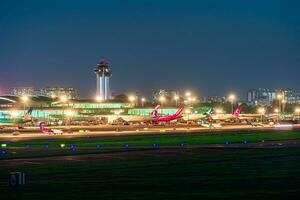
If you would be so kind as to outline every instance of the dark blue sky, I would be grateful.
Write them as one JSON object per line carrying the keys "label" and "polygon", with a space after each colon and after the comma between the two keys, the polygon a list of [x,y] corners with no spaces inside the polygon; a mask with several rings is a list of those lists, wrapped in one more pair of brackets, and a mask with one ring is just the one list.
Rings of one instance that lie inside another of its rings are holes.
{"label": "dark blue sky", "polygon": [[181,89],[194,89],[197,93],[205,95],[225,94],[229,91],[238,91],[242,96],[245,89],[259,87],[289,87],[298,88],[300,69],[300,1],[278,0],[253,0],[249,1],[233,0],[193,0],[171,1],[155,0],[109,0],[104,1],[96,0],[92,1],[86,0],[77,1],[49,0],[0,0],[0,91],[15,86],[31,86],[40,87],[58,85],[73,86],[79,88],[82,94],[88,96],[94,95],[95,85],[95,76],[92,69],[100,59],[105,58],[109,60],[113,70],[112,87],[116,92],[140,90],[149,93],[156,88]]}

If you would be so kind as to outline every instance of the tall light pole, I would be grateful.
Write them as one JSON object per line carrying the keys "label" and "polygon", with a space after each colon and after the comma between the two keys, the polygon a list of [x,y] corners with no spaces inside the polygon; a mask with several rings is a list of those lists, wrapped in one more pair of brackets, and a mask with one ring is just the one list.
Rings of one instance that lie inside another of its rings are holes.
{"label": "tall light pole", "polygon": [[282,96],[283,98],[282,94],[277,94],[278,103],[279,111],[280,113],[281,111],[281,106]]}
{"label": "tall light pole", "polygon": [[141,98],[142,107],[144,107],[144,105],[146,101],[147,100],[143,97],[144,98]]}
{"label": "tall light pole", "polygon": [[177,107],[178,105],[179,96],[177,95],[175,95],[174,98],[176,105]]}
{"label": "tall light pole", "polygon": [[230,94],[229,97],[229,99],[231,103],[231,113],[233,113],[234,107],[234,102],[235,98],[236,98],[234,94]]}
{"label": "tall light pole", "polygon": [[[60,100],[64,105],[66,103],[68,99],[67,98],[66,96],[60,96]],[[65,110],[64,108],[63,111],[63,119],[64,121]]]}
{"label": "tall light pole", "polygon": [[192,97],[191,100],[192,105],[193,107],[196,101],[196,97]]}
{"label": "tall light pole", "polygon": [[131,103],[134,104],[134,108],[136,106],[135,103],[136,99],[135,96],[131,95],[132,96],[128,96],[130,97],[128,98]]}
{"label": "tall light pole", "polygon": [[27,96],[22,96],[21,99],[23,103],[24,114],[25,116],[26,110],[25,111],[26,108],[26,104],[29,100],[29,97]]}
{"label": "tall light pole", "polygon": [[161,96],[160,95],[159,100],[161,103],[161,107],[163,107],[163,105],[166,100],[167,99],[163,96]]}
{"label": "tall light pole", "polygon": [[265,113],[265,109],[264,108],[260,108],[258,111],[261,115],[261,123],[263,123],[263,116]]}
{"label": "tall light pole", "polygon": [[297,107],[295,110],[296,114],[297,112],[298,120],[298,124],[300,124],[300,108]]}
{"label": "tall light pole", "polygon": [[282,103],[282,112],[284,113],[285,112],[285,108],[286,102],[283,98]]}
{"label": "tall light pole", "polygon": [[186,99],[189,105],[190,103],[191,105],[191,101],[192,97],[191,98],[192,94],[190,91],[186,91],[185,94]]}
{"label": "tall light pole", "polygon": [[185,95],[187,98],[191,96],[191,92],[190,91],[186,91]]}
{"label": "tall light pole", "polygon": [[276,114],[277,120],[277,124],[279,121],[279,109],[277,108],[275,108],[274,111]]}
{"label": "tall light pole", "polygon": [[164,103],[166,100],[167,99],[163,96],[161,96],[160,95],[159,100],[161,104],[161,107],[160,111],[161,109],[161,114],[163,114],[163,107]]}

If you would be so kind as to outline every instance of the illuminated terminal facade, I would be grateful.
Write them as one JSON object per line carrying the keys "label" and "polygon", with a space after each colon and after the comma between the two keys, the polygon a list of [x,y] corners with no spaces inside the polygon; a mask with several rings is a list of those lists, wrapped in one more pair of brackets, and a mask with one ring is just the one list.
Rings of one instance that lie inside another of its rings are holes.
{"label": "illuminated terminal facade", "polygon": [[[116,113],[120,113],[124,115],[148,115],[154,108],[135,108],[134,104],[125,102],[121,103],[108,101],[104,102],[98,102],[94,100],[69,100],[63,101],[58,98],[51,98],[43,96],[29,96],[28,101],[24,102],[20,96],[14,96],[0,96],[0,123],[12,121],[16,118],[22,117],[28,108],[32,108],[32,117],[41,120],[49,121],[56,120],[65,120],[67,115],[71,110],[73,118],[87,119],[91,117],[103,116],[108,115],[113,115]],[[177,110],[177,108],[165,108],[159,110],[159,114],[174,114]]]}
{"label": "illuminated terminal facade", "polygon": [[97,87],[97,98],[101,99],[102,100],[108,100],[111,98],[110,91],[110,78],[112,75],[112,73],[110,69],[109,68],[109,64],[106,60],[102,60],[96,65],[98,66],[94,69],[95,75],[96,73]]}

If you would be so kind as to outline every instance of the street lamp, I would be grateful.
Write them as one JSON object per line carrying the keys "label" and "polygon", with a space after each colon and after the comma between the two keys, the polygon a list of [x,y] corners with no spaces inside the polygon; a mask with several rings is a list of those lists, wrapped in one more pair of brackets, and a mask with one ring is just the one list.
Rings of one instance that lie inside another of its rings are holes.
{"label": "street lamp", "polygon": [[144,105],[146,101],[147,100],[143,97],[142,99],[141,97],[142,107],[144,107]]}
{"label": "street lamp", "polygon": [[235,98],[236,98],[234,94],[230,94],[229,97],[228,97],[231,103],[232,109],[231,108],[231,113],[233,113],[234,107],[234,102]]}
{"label": "street lamp", "polygon": [[300,124],[300,108],[297,107],[295,110],[296,114],[297,112],[298,118],[298,124]]}
{"label": "street lamp", "polygon": [[135,105],[136,97],[132,95],[128,97],[129,101],[134,104],[135,107]]}
{"label": "street lamp", "polygon": [[191,99],[192,105],[193,106],[196,101],[196,97],[192,97]]}
{"label": "street lamp", "polygon": [[285,110],[285,105],[287,102],[287,101],[283,99],[282,102],[282,111],[284,114]]}
{"label": "street lamp", "polygon": [[279,111],[280,113],[281,109],[281,100],[283,97],[283,95],[281,94],[277,94],[278,103]]}
{"label": "street lamp", "polygon": [[185,94],[186,97],[190,97],[191,96],[191,92],[189,91],[188,90]]}
{"label": "street lamp", "polygon": [[274,111],[276,113],[277,119],[277,124],[279,121],[279,109],[277,108],[275,108]]}
{"label": "street lamp", "polygon": [[166,100],[167,99],[163,96],[160,96],[159,99],[160,103],[161,101],[161,106],[163,106],[163,104]]}
{"label": "street lamp", "polygon": [[263,108],[259,108],[258,112],[261,114],[261,122],[263,122],[263,116],[265,113],[265,109]]}
{"label": "street lamp", "polygon": [[179,96],[177,95],[175,95],[174,98],[176,105],[177,107],[178,105]]}
{"label": "street lamp", "polygon": [[26,110],[25,112],[26,103],[29,101],[29,97],[27,96],[22,96],[21,99],[22,103],[23,102],[24,116],[25,114]]}

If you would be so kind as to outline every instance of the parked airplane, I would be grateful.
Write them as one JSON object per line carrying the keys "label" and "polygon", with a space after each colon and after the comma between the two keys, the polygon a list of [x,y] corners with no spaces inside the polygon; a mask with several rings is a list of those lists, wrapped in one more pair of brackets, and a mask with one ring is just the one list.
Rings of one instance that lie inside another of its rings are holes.
{"label": "parked airplane", "polygon": [[63,134],[63,131],[59,129],[50,129],[45,127],[45,122],[41,122],[39,126],[40,127],[40,131],[43,133],[50,134],[48,135],[53,134],[55,135],[56,134]]}
{"label": "parked airplane", "polygon": [[201,119],[205,119],[209,116],[211,116],[213,112],[213,108],[208,108],[210,109],[202,114],[194,114],[196,113],[191,114],[187,114],[182,117],[183,120],[186,121],[199,121]]}
{"label": "parked airplane", "polygon": [[[152,118],[153,116],[152,122],[155,123],[164,122],[168,122],[176,120],[182,117],[182,113],[184,109],[184,107],[185,106],[181,105],[175,114],[170,115],[158,116],[158,112],[154,112],[154,114],[152,111]],[[157,106],[156,108],[158,109]]]}
{"label": "parked airplane", "polygon": [[104,116],[107,118],[108,124],[116,124],[120,123],[122,124],[141,123],[152,123],[167,122],[176,120],[182,117],[181,115],[184,109],[184,106],[180,106],[180,107],[176,113],[172,115],[169,115],[159,116],[158,110],[160,106],[161,105],[157,105],[150,114],[146,116],[138,115],[112,115]]}
{"label": "parked airplane", "polygon": [[233,113],[229,114],[220,114],[216,113],[218,114],[213,113],[210,115],[211,119],[215,121],[227,121],[233,119],[238,119],[239,115],[240,117],[241,109],[241,105],[239,105]]}
{"label": "parked airplane", "polygon": [[116,125],[117,124],[131,124],[146,123],[151,122],[154,116],[158,114],[158,108],[161,106],[157,105],[149,114],[149,115],[112,115],[107,115],[99,116],[105,119],[108,124]]}

